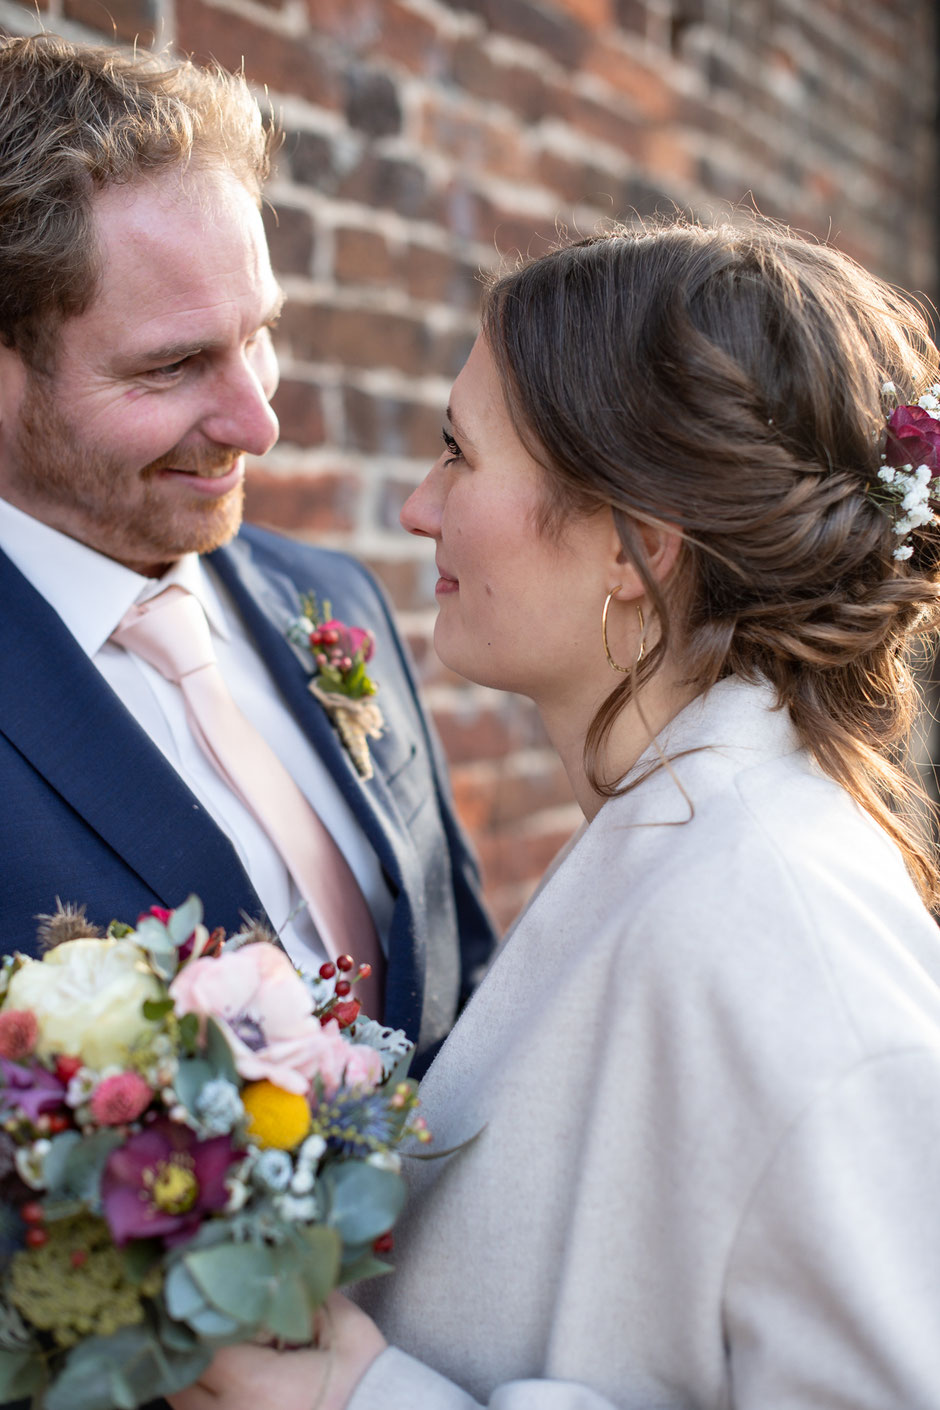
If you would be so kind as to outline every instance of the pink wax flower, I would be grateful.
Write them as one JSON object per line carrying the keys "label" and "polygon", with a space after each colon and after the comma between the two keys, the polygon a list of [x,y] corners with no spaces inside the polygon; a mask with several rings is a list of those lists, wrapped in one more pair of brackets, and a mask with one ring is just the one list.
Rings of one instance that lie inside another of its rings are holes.
{"label": "pink wax flower", "polygon": [[105,1078],[94,1091],[90,1104],[93,1117],[99,1125],[121,1125],[135,1120],[145,1111],[153,1096],[153,1091],[147,1082],[136,1072],[128,1071]]}
{"label": "pink wax flower", "polygon": [[39,1028],[35,1014],[29,1009],[11,1009],[0,1012],[0,1057],[16,1061],[28,1056],[33,1052],[38,1038]]}
{"label": "pink wax flower", "polygon": [[215,958],[199,958],[184,965],[168,989],[179,1017],[189,1013],[216,1020],[229,1043],[238,1073],[249,1082],[265,1079],[291,1093],[306,1094],[315,1075],[344,1068],[348,1046],[337,1031],[328,1033],[312,1014],[309,994],[286,954],[271,943],[253,943]]}

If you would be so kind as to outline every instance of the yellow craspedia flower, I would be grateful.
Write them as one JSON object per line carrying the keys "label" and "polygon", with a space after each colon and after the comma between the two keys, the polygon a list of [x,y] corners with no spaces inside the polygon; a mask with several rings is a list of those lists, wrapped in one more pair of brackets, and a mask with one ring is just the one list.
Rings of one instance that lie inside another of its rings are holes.
{"label": "yellow craspedia flower", "polygon": [[308,1133],[311,1122],[310,1109],[304,1096],[286,1091],[267,1080],[261,1080],[245,1086],[240,1095],[248,1118],[247,1131],[250,1139],[263,1148],[290,1150],[301,1142]]}

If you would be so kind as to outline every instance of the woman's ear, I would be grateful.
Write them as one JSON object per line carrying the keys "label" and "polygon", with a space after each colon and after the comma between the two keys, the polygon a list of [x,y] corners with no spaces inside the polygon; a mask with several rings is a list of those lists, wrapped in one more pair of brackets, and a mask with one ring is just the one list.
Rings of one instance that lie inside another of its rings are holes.
{"label": "woman's ear", "polygon": [[[647,568],[658,584],[663,585],[671,575],[679,558],[683,537],[677,528],[661,521],[646,522],[631,518],[626,522],[642,546]],[[609,567],[611,584],[618,582],[622,585],[618,597],[622,602],[644,597],[646,587],[634,564],[632,556],[625,548],[616,524],[612,522],[611,554]]]}

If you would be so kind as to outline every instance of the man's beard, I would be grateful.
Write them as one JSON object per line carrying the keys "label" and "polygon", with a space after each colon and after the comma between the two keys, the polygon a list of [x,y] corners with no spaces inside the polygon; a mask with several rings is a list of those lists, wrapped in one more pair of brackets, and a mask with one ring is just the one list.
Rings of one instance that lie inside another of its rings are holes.
{"label": "man's beard", "polygon": [[52,379],[31,372],[22,398],[10,486],[33,515],[132,568],[142,564],[165,567],[187,552],[208,553],[232,538],[241,524],[244,495],[243,483],[218,499],[194,493],[176,508],[159,489],[159,472],[172,467],[207,474],[231,469],[241,452],[233,448],[173,449],[139,470],[85,441],[60,410]]}

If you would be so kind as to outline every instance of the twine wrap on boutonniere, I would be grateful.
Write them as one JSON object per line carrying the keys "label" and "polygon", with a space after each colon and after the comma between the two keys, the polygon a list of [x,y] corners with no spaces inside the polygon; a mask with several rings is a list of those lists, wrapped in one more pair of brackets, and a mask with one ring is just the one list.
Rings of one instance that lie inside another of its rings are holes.
{"label": "twine wrap on boutonniere", "polygon": [[374,776],[368,740],[381,738],[385,721],[375,699],[377,686],[364,669],[374,652],[374,636],[366,629],[348,625],[332,617],[331,602],[324,600],[321,607],[314,592],[301,596],[303,615],[292,620],[287,629],[288,639],[309,654],[314,674],[307,687],[326,710],[360,776],[366,780]]}

